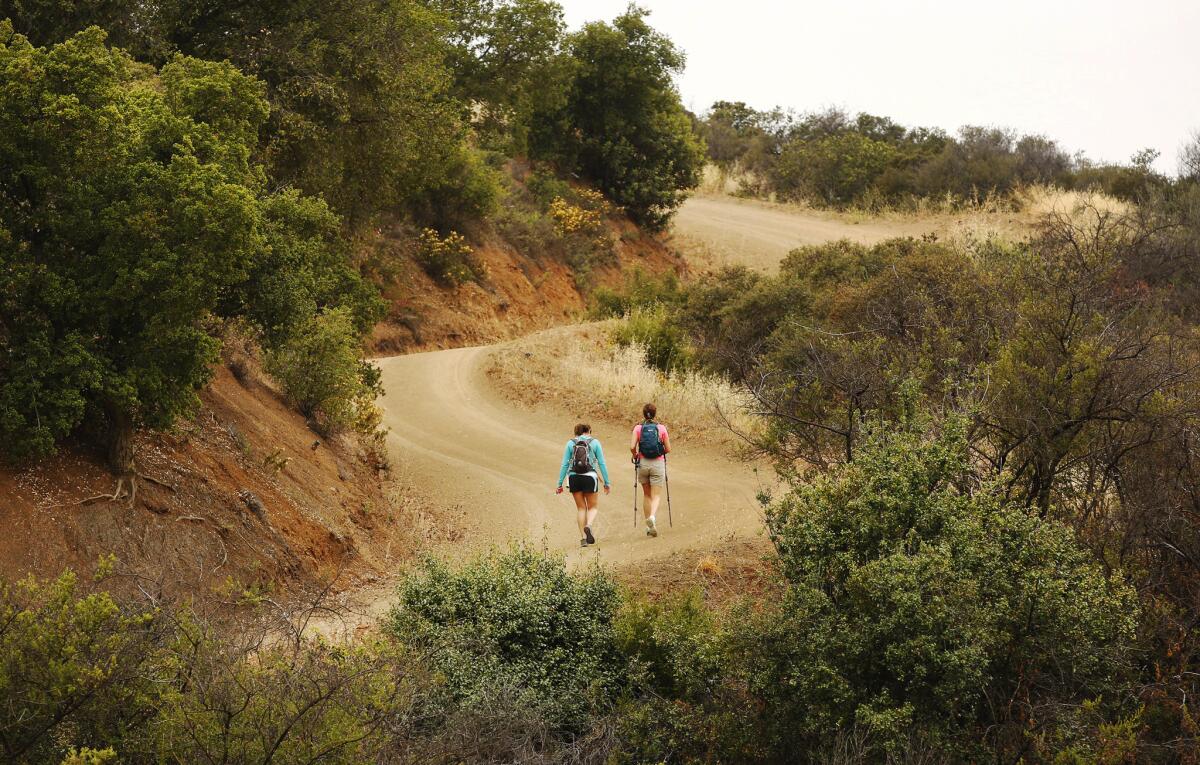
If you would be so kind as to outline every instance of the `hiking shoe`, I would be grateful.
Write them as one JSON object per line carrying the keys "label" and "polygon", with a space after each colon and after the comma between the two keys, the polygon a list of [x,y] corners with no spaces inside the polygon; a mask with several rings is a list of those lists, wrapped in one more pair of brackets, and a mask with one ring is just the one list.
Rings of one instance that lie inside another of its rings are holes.
{"label": "hiking shoe", "polygon": [[588,542],[586,538],[582,538],[584,539],[581,539],[581,547],[585,548],[588,546]]}
{"label": "hiking shoe", "polygon": [[585,538],[584,541],[586,545],[590,545],[595,544],[595,538],[589,526],[585,526],[584,530],[585,534]]}
{"label": "hiking shoe", "polygon": [[646,535],[653,537],[657,537],[658,535],[655,519],[652,517],[646,519],[645,523],[646,525]]}

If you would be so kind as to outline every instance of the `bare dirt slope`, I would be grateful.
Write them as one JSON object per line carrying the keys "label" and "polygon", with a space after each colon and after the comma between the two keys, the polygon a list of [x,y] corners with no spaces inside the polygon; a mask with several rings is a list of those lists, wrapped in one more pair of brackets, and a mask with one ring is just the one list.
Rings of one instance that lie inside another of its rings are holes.
{"label": "bare dirt slope", "polygon": [[370,342],[375,353],[380,356],[485,344],[518,337],[564,323],[585,312],[588,306],[587,288],[599,286],[620,287],[633,269],[655,273],[684,272],[684,260],[659,237],[641,232],[625,218],[610,219],[608,225],[613,244],[611,253],[599,259],[584,277],[574,272],[561,257],[507,241],[493,234],[483,235],[473,254],[488,274],[479,283],[468,282],[453,288],[437,283],[412,261],[404,231],[384,231],[380,247],[388,250],[387,261],[399,264],[397,275],[384,290],[390,306],[387,318],[376,327]]}
{"label": "bare dirt slope", "polygon": [[844,238],[867,244],[898,236],[919,236],[930,231],[945,229],[945,223],[931,220],[890,220],[872,219],[857,223],[850,217],[723,196],[697,196],[689,199],[680,209],[675,217],[674,230],[678,245],[686,251],[694,267],[719,267],[727,265],[743,265],[760,271],[773,271],[788,252],[795,248]]}
{"label": "bare dirt slope", "polygon": [[253,379],[241,383],[222,365],[202,398],[202,410],[167,434],[142,433],[138,438],[139,468],[162,484],[144,482],[135,504],[110,500],[80,501],[113,490],[114,481],[97,454],[78,444],[67,444],[57,456],[23,468],[0,467],[0,578],[12,581],[29,574],[54,577],[66,566],[89,573],[103,555],[116,555],[119,570],[158,582],[171,592],[201,594],[225,580],[282,591],[319,586],[339,572],[338,586],[349,587],[372,581],[376,572],[391,570],[415,546],[417,510],[406,497],[403,507],[394,506],[374,470],[352,444],[322,439],[264,383]]}
{"label": "bare dirt slope", "polygon": [[629,431],[624,427],[592,425],[604,448],[613,483],[612,495],[601,499],[601,511],[596,529],[600,544],[581,552],[572,498],[553,493],[563,450],[576,419],[570,412],[509,402],[490,383],[485,371],[489,353],[516,353],[509,345],[428,352],[380,360],[386,394],[382,400],[390,433],[394,464],[401,482],[459,509],[469,531],[455,549],[464,552],[516,539],[543,540],[550,549],[567,552],[572,563],[594,559],[611,564],[624,564],[683,549],[711,546],[736,534],[752,533],[761,526],[755,500],[758,478],[747,466],[681,438],[673,444],[670,473],[675,526],[669,529],[665,503],[660,513],[661,536],[647,539],[641,524],[633,527],[633,475],[628,452]]}

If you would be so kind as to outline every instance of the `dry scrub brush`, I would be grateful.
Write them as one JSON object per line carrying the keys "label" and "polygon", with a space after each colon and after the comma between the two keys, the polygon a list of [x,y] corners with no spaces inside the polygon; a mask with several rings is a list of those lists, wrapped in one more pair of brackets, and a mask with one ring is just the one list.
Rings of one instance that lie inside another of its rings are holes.
{"label": "dry scrub brush", "polygon": [[644,349],[636,345],[621,347],[609,340],[618,319],[546,331],[506,344],[492,354],[487,367],[489,376],[504,393],[529,405],[551,402],[581,418],[621,422],[639,419],[642,405],[648,401],[656,402],[662,420],[679,436],[721,443],[731,440],[730,425],[739,433],[751,431],[754,422],[746,410],[748,399],[744,393],[718,377],[696,372],[679,371],[667,376],[647,365]]}

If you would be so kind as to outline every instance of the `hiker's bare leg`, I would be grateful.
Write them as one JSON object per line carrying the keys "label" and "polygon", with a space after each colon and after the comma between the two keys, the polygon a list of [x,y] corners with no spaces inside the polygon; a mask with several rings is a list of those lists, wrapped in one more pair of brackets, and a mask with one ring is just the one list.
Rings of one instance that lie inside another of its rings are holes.
{"label": "hiker's bare leg", "polygon": [[661,500],[662,490],[660,486],[649,484],[644,485],[646,500],[644,504],[646,518],[655,517]]}
{"label": "hiker's bare leg", "polygon": [[584,528],[587,524],[587,516],[588,512],[585,503],[586,494],[583,492],[574,492],[572,495],[577,507],[577,520],[580,534],[580,538],[585,537]]}
{"label": "hiker's bare leg", "polygon": [[599,493],[589,493],[585,495],[587,511],[586,512],[586,526],[592,526],[596,518],[598,510]]}
{"label": "hiker's bare leg", "polygon": [[650,518],[651,510],[650,504],[652,495],[651,486],[648,482],[640,484],[644,495],[643,506],[643,510],[644,518]]}

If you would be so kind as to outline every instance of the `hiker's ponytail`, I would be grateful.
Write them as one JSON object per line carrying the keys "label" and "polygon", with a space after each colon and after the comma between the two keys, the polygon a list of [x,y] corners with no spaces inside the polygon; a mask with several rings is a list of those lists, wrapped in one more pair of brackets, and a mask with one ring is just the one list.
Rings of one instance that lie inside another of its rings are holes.
{"label": "hiker's ponytail", "polygon": [[653,421],[655,418],[657,413],[656,406],[652,403],[648,403],[644,405],[642,412],[645,420],[648,421]]}

